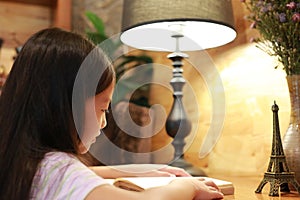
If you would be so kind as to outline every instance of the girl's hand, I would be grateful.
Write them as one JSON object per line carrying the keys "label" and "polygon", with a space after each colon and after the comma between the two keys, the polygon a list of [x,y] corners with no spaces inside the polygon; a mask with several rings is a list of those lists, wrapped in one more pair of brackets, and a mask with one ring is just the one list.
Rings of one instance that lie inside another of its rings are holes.
{"label": "girl's hand", "polygon": [[130,165],[126,165],[104,166],[96,166],[90,167],[95,173],[104,178],[109,178],[128,177],[173,177],[177,176],[184,177],[191,177],[191,175],[187,172],[184,169],[165,165],[159,164],[128,164]]}
{"label": "girl's hand", "polygon": [[134,164],[132,165],[123,165],[123,167],[127,168],[128,172],[131,172],[133,176],[150,177],[176,177],[174,176],[183,177],[191,177],[191,176],[188,172],[181,168],[164,165],[156,164]]}
{"label": "girl's hand", "polygon": [[167,175],[165,176],[170,176],[185,177],[191,177],[191,176],[188,172],[181,168],[169,166],[165,166],[167,167],[164,167],[158,170],[158,173],[165,174]]}
{"label": "girl's hand", "polygon": [[209,180],[205,180],[201,181],[202,180],[195,182],[195,186],[197,190],[196,196],[195,196],[194,200],[199,200],[216,199],[223,199],[224,195],[221,192],[217,186],[213,181]]}
{"label": "girl's hand", "polygon": [[196,192],[195,191],[194,199],[192,200],[202,200],[223,199],[224,195],[222,194],[217,186],[214,182],[210,180],[200,179],[190,179],[186,178],[188,179],[176,179],[171,182],[171,184],[178,184],[182,186],[183,185],[193,185],[194,188]]}

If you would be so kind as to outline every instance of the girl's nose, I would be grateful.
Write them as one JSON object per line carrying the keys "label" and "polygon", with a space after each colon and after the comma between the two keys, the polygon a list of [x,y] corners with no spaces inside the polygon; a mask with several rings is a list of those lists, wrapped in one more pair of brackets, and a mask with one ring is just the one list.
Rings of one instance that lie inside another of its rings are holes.
{"label": "girl's nose", "polygon": [[107,123],[106,116],[105,116],[101,118],[100,125],[100,129],[102,129],[106,127]]}

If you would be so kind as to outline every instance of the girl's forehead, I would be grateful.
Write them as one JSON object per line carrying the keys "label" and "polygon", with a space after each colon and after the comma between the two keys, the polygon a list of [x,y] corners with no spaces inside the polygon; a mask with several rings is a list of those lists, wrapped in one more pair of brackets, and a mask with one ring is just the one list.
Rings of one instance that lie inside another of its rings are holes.
{"label": "girl's forehead", "polygon": [[95,102],[102,103],[100,102],[105,103],[109,103],[111,102],[114,88],[114,83],[113,83],[103,91],[95,96]]}

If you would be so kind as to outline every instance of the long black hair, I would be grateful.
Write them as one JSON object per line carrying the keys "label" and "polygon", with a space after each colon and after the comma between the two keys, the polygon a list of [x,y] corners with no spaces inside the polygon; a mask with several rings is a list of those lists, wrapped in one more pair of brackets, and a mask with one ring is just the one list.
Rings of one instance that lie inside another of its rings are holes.
{"label": "long black hair", "polygon": [[[80,130],[75,126],[72,100],[75,80],[78,78],[78,73],[85,59],[95,48],[93,44],[82,36],[78,34],[73,33],[56,28],[50,28],[40,31],[33,35],[23,46],[13,65],[2,91],[0,98],[0,199],[29,199],[32,181],[39,163],[47,152],[54,151],[59,151],[71,153],[75,155],[79,155],[78,148]],[[103,91],[114,81],[114,72],[110,63],[104,54],[100,51],[96,51],[97,63],[92,66],[88,65],[84,65],[86,69],[80,79],[81,83],[80,88],[76,88],[77,92],[82,92],[81,101],[77,100],[77,105],[81,106],[75,113],[77,119],[84,120],[84,103],[86,98],[90,95],[94,95]],[[98,69],[102,70],[102,75],[97,84],[96,89],[94,94],[85,94],[88,89],[89,85],[83,82],[88,79],[94,74],[93,69]]]}

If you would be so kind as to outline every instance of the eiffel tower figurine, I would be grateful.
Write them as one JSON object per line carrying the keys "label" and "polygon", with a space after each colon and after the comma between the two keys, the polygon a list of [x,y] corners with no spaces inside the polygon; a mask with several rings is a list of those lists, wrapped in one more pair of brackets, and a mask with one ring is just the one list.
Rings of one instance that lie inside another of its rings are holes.
{"label": "eiffel tower figurine", "polygon": [[269,196],[279,196],[278,190],[280,186],[281,192],[290,192],[288,184],[289,183],[294,186],[300,195],[300,184],[296,181],[294,172],[290,172],[284,153],[282,144],[281,139],[279,125],[278,112],[279,108],[274,100],[274,105],[272,106],[273,116],[273,133],[272,150],[268,167],[267,172],[265,172],[263,180],[260,183],[258,187],[255,192],[260,194],[264,186],[268,182],[270,182],[270,189]]}

